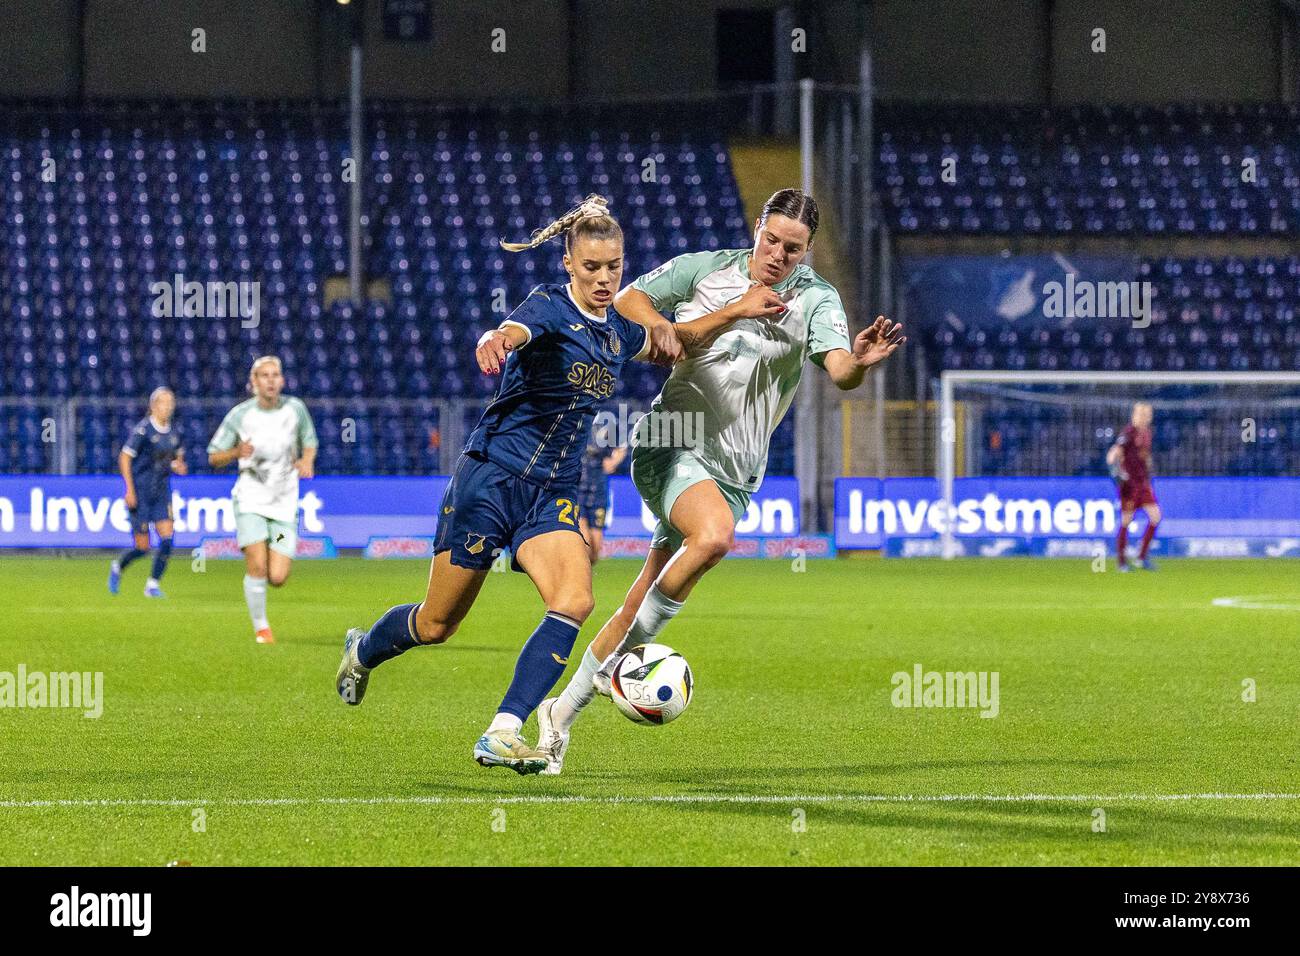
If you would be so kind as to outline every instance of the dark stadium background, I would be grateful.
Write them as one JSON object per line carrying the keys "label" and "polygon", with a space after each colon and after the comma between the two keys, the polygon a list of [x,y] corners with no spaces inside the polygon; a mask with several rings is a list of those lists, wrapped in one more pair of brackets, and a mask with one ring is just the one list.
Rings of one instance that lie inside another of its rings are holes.
{"label": "dark stadium background", "polygon": [[[556,272],[555,248],[513,258],[497,250],[594,189],[609,192],[629,231],[628,279],[685,250],[743,245],[762,197],[809,174],[825,211],[813,265],[839,286],[856,327],[883,311],[908,323],[912,342],[864,391],[846,398],[812,375],[774,440],[769,474],[800,477],[804,530],[830,531],[837,475],[939,475],[938,376],[945,369],[1294,372],[1300,365],[1294,306],[1300,291],[1300,143],[1296,4],[1277,0],[1051,0],[772,3],[687,0],[467,0],[278,0],[263,2],[44,0],[0,3],[0,166],[5,234],[0,243],[0,474],[112,473],[119,445],[154,384],[176,387],[189,462],[202,472],[204,445],[258,353],[284,355],[290,391],[310,401],[321,421],[321,474],[444,474],[494,383],[471,369],[469,347],[501,307]],[[1104,476],[1103,455],[1140,388],[1089,394],[1089,415],[988,390],[967,395],[953,474]],[[1156,322],[1141,332],[1121,323],[986,322],[935,303],[926,269],[962,256],[948,301],[980,310],[1006,256],[1103,259],[1154,285]],[[1167,474],[1279,476],[1300,468],[1295,386],[1262,392],[1277,412],[1248,447],[1222,437],[1257,393],[1170,388],[1156,431]],[[180,272],[197,281],[261,281],[261,324],[150,317],[150,284]],[[359,287],[349,288],[349,71],[354,47],[364,64]],[[626,375],[616,399],[643,408],[664,373],[641,367]],[[1206,395],[1221,403],[1222,426],[1209,441],[1200,414]],[[1240,182],[1241,158],[1259,161],[1259,182]],[[940,178],[947,158],[960,163],[954,185]],[[41,182],[45,159],[56,160],[57,180]]]}

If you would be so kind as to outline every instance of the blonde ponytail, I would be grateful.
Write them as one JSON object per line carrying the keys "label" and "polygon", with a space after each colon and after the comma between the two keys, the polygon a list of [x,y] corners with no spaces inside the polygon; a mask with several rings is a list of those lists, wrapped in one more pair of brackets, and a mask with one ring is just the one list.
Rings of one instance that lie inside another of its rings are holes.
{"label": "blonde ponytail", "polygon": [[563,216],[546,226],[535,231],[528,242],[520,243],[510,243],[500,240],[500,245],[505,251],[520,252],[532,249],[567,231],[582,220],[590,218],[611,218],[608,208],[608,199],[592,193],[579,205],[572,209]]}

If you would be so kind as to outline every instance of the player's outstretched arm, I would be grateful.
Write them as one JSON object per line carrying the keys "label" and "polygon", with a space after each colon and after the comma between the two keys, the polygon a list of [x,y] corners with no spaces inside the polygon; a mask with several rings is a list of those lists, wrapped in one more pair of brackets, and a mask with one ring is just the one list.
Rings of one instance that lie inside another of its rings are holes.
{"label": "player's outstretched arm", "polygon": [[682,357],[682,348],[675,330],[675,325],[658,312],[649,296],[632,286],[627,286],[615,295],[614,305],[619,314],[645,328],[649,337],[650,351],[645,360],[660,365],[672,365]]}
{"label": "player's outstretched arm", "polygon": [[879,315],[873,324],[859,332],[853,341],[851,352],[840,349],[831,349],[823,354],[823,367],[837,387],[843,390],[852,390],[861,385],[867,370],[886,359],[906,342],[902,324],[887,320]]}
{"label": "player's outstretched arm", "polygon": [[754,283],[741,298],[719,310],[688,322],[675,325],[674,330],[685,352],[689,355],[698,353],[709,347],[716,338],[732,324],[741,319],[752,318],[756,319],[778,316],[786,312],[786,307],[780,296],[769,287]]}

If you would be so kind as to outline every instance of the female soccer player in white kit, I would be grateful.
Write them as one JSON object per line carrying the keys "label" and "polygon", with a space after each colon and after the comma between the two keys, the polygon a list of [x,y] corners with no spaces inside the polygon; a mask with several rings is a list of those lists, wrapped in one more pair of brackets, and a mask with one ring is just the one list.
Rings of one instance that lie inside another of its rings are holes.
{"label": "female soccer player in white kit", "polygon": [[246,559],[244,592],[257,643],[271,644],[275,641],[266,615],[267,585],[280,588],[289,576],[297,542],[299,479],[312,479],[318,443],[312,419],[301,400],[283,395],[284,378],[280,360],[274,356],[261,356],[251,366],[248,388],[254,397],[236,406],[226,415],[208,446],[209,464],[216,469],[237,461],[239,474],[232,494],[238,544]]}
{"label": "female soccer player in white kit", "polygon": [[[767,201],[755,223],[753,248],[681,255],[638,279],[619,294],[614,305],[622,315],[648,327],[667,322],[659,313],[672,311],[685,352],[653,404],[648,421],[633,437],[632,477],[643,499],[658,519],[646,563],[619,610],[601,629],[563,693],[538,707],[540,748],[551,754],[547,773],[560,773],[572,723],[597,691],[608,695],[609,677],[618,655],[631,646],[650,643],[679,610],[697,582],[727,555],[733,544],[735,525],[763,480],[771,435],[788,410],[808,359],[824,369],[839,389],[850,390],[862,384],[866,370],[886,358],[905,342],[901,326],[879,317],[850,342],[846,315],[837,291],[800,260],[808,253],[819,221],[814,199],[797,189],[782,189]],[[670,447],[643,438],[664,435],[654,416],[694,416],[703,429],[696,447]]]}

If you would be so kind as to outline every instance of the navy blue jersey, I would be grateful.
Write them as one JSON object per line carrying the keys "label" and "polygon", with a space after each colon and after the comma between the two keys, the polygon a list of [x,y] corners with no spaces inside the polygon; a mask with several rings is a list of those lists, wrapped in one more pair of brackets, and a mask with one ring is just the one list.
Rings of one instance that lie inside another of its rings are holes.
{"label": "navy blue jersey", "polygon": [[487,459],[516,475],[541,486],[557,483],[576,486],[580,480],[582,456],[595,410],[610,398],[624,364],[648,350],[647,332],[609,307],[605,319],[585,313],[574,304],[563,284],[538,285],[503,323],[525,329],[529,341],[506,357],[499,389],[466,443],[464,451]]}
{"label": "navy blue jersey", "polygon": [[170,498],[171,463],[179,456],[181,448],[181,439],[175,427],[170,427],[165,431],[158,429],[150,417],[146,417],[133,427],[122,449],[132,458],[131,471],[137,496],[140,501],[157,502],[167,502]]}

